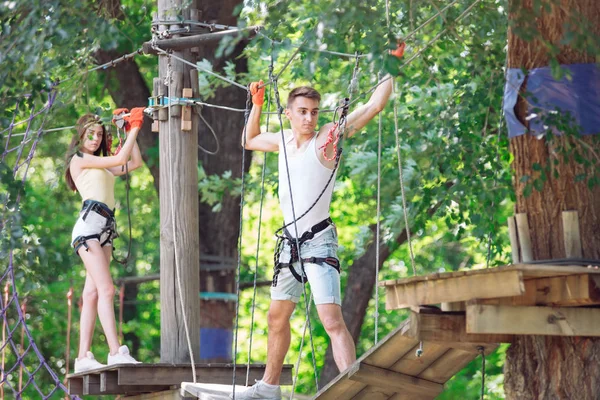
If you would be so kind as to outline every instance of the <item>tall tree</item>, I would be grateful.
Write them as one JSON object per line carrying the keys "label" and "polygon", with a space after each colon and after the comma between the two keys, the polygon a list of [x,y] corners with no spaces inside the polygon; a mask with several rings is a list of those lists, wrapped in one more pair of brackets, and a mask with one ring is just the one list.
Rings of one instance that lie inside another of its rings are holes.
{"label": "tall tree", "polygon": [[[527,134],[511,139],[510,149],[514,156],[516,203],[515,212],[527,214],[530,228],[533,256],[536,261],[565,258],[562,230],[561,211],[576,210],[579,216],[583,258],[600,259],[600,186],[596,183],[598,160],[580,163],[578,159],[588,159],[591,153],[600,153],[600,143],[597,136],[581,136],[562,133],[558,136],[549,136],[539,139]],[[600,3],[595,0],[565,0],[552,2],[516,1],[510,3],[510,18],[508,67],[527,70],[559,64],[596,63],[597,49],[593,42],[600,32]],[[596,399],[600,397],[600,366],[597,361],[600,354],[600,339],[572,337],[522,336],[516,338],[507,353],[505,368],[505,383],[506,397],[512,399],[538,399],[542,398],[563,399]],[[521,97],[516,106],[517,115],[522,123],[527,124],[527,104]],[[533,191],[526,186],[532,183],[525,177],[545,180],[545,184]],[[573,152],[566,152],[567,146],[572,146]],[[587,176],[584,180],[577,180],[576,176]],[[526,83],[520,92],[526,92]]]}

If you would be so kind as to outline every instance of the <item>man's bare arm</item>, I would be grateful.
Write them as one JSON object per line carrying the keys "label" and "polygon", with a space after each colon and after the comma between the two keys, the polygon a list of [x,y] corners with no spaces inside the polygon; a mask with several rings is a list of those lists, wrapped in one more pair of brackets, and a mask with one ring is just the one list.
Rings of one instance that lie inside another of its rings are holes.
{"label": "man's bare arm", "polygon": [[379,113],[383,110],[392,92],[393,78],[388,73],[382,80],[383,82],[375,90],[367,103],[359,107],[349,114],[347,118],[346,126],[347,132],[346,134],[349,138],[359,131]]}
{"label": "man's bare arm", "polygon": [[262,106],[264,102],[264,87],[259,89],[258,87],[264,83],[262,81],[251,83],[250,88],[252,98],[253,106],[248,119],[247,124],[242,131],[241,144],[244,149],[268,152],[278,151],[278,135],[271,133],[260,133],[260,119],[262,111]]}

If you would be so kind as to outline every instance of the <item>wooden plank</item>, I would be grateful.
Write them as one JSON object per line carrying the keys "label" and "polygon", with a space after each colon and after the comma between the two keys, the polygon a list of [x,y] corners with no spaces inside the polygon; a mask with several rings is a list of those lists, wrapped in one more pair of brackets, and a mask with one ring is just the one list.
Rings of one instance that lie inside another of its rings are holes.
{"label": "wooden plank", "polygon": [[449,302],[464,301],[477,298],[490,298],[521,295],[524,291],[522,272],[517,270],[500,271],[495,274],[482,274],[466,277],[464,276],[439,280],[426,281],[388,287],[387,290],[394,290],[395,298],[390,302],[386,302],[386,309],[390,310],[418,305],[437,304],[443,302]]}
{"label": "wooden plank", "polygon": [[169,390],[160,392],[141,394],[130,396],[123,397],[123,399],[132,400],[187,400],[192,398],[188,397],[182,398],[180,394],[180,389],[173,389]]}
{"label": "wooden plank", "polygon": [[466,306],[465,302],[460,301],[462,302],[442,302],[440,307],[441,311],[446,312],[463,312],[466,310]]}
{"label": "wooden plank", "polygon": [[508,217],[508,226],[510,245],[511,243],[512,261],[513,263],[517,263],[521,262],[519,251],[518,235],[517,233],[516,220],[514,216]]}
{"label": "wooden plank", "polygon": [[360,382],[383,389],[387,392],[396,392],[396,393],[408,391],[417,394],[423,394],[434,397],[440,394],[443,390],[443,385],[423,379],[378,367],[359,362],[353,365],[348,373],[349,379]]}
{"label": "wooden plank", "polygon": [[419,357],[417,354],[417,350],[421,348],[419,343],[416,345],[391,367],[389,369],[397,372],[401,372],[408,375],[417,376],[451,349],[443,344],[424,342],[422,348],[422,353]]}
{"label": "wooden plank", "polygon": [[418,377],[434,382],[442,384],[448,381],[453,376],[461,370],[473,360],[477,357],[474,353],[465,351],[458,349],[450,349],[440,357],[420,374],[419,373]]}
{"label": "wooden plank", "polygon": [[596,305],[600,304],[600,276],[593,274],[580,274],[563,277],[559,277],[531,279],[525,281],[525,293],[520,296],[490,299],[477,300],[478,304],[499,305],[524,306],[546,305],[549,306],[569,306]]}
{"label": "wooden plank", "polygon": [[[203,384],[188,382],[183,382],[181,385],[181,396],[191,396],[200,400],[230,400],[230,395],[233,391],[233,387],[230,385]],[[237,394],[243,392],[248,388],[244,386],[235,386],[235,393]]]}
{"label": "wooden plank", "polygon": [[419,313],[411,312],[410,319],[410,330],[408,334],[416,339],[421,341],[442,343],[449,348],[459,348],[468,351],[477,353],[480,346],[484,347],[487,353],[496,349],[498,343],[510,343],[514,339],[514,335],[482,334],[474,334],[466,332],[466,318],[464,313]]}
{"label": "wooden plank", "polygon": [[[192,371],[190,365],[170,365],[160,364],[156,365],[146,364],[132,364],[119,366],[118,371],[118,385],[180,385],[181,382],[186,382],[193,381]],[[228,384],[232,383],[232,374],[233,368],[232,364],[200,364],[196,366],[196,382],[201,383]],[[261,379],[264,373],[265,368],[265,364],[252,364],[249,378],[252,383],[255,379]],[[292,365],[285,365],[282,372],[281,379],[281,385],[292,385]],[[236,377],[236,384],[245,385],[246,375],[246,365],[241,364],[236,367],[237,372]]]}
{"label": "wooden plank", "polygon": [[100,394],[100,377],[97,373],[83,376],[83,395],[89,395]]}
{"label": "wooden plank", "polygon": [[69,394],[74,395],[83,395],[83,378],[81,377],[75,377],[71,378],[68,378],[68,390]]}
{"label": "wooden plank", "polygon": [[99,391],[103,394],[136,394],[150,392],[156,392],[168,390],[170,386],[128,385],[118,385],[118,371],[105,371],[100,373],[100,386]]}
{"label": "wooden plank", "polygon": [[520,252],[520,261],[524,262],[528,262],[533,260],[533,255],[531,241],[530,231],[527,217],[527,213],[518,213],[515,215],[516,221]]}
{"label": "wooden plank", "polygon": [[532,279],[544,277],[565,276],[575,274],[584,274],[591,273],[600,275],[600,270],[592,269],[579,265],[563,265],[539,264],[511,264],[511,265],[489,268],[466,270],[436,273],[380,282],[380,286],[390,286],[405,285],[411,283],[440,280],[461,277],[466,277],[476,275],[496,274],[500,272],[515,270],[522,271],[524,279]]}
{"label": "wooden plank", "polygon": [[582,258],[582,251],[578,213],[577,211],[562,211],[563,235],[565,250],[565,254],[567,258]]}
{"label": "wooden plank", "polygon": [[467,333],[503,333],[521,335],[585,336],[600,336],[600,309],[590,308],[543,307],[509,306],[470,304],[467,308]]}

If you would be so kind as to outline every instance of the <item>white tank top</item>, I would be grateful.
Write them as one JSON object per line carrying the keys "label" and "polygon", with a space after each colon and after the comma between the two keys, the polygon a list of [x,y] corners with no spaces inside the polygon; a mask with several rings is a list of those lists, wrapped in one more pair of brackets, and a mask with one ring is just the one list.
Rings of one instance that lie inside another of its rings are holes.
{"label": "white tank top", "polygon": [[101,202],[107,205],[110,209],[114,209],[115,205],[114,189],[115,181],[115,176],[109,171],[105,169],[93,168],[84,168],[80,173],[75,181],[75,184],[81,196],[83,201],[88,200],[93,200]]}
{"label": "white tank top", "polygon": [[[317,134],[313,136],[304,153],[292,157],[288,155],[288,164],[296,219],[306,212],[324,189],[333,171],[324,166],[317,156],[316,141]],[[315,206],[303,217],[297,221],[298,237],[316,224],[329,217],[329,212],[333,189],[335,182],[335,175],[329,183],[324,193]],[[286,225],[295,220],[292,211],[292,197],[289,190],[288,175],[283,148],[283,144],[279,144],[279,186],[278,191],[280,203]],[[294,223],[287,228],[292,237],[296,236]],[[292,134],[286,143],[288,144],[294,139]]]}

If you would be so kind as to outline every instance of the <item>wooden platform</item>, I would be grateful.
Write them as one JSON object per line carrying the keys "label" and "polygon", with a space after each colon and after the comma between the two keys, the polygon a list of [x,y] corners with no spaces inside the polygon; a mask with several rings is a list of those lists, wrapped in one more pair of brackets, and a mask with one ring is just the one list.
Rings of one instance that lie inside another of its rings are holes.
{"label": "wooden platform", "polygon": [[[366,353],[350,367],[316,394],[314,399],[325,400],[347,400],[352,399],[373,400],[402,399],[420,400],[433,399],[442,392],[447,381],[483,352],[488,354],[496,349],[499,344],[488,342],[492,340],[510,340],[510,337],[484,335],[470,336],[465,332],[465,317],[463,313],[444,313],[434,310],[412,311],[410,318]],[[423,352],[420,358],[417,354],[421,340],[423,341]]]}
{"label": "wooden platform", "polygon": [[409,308],[426,305],[441,305],[442,310],[464,311],[466,315],[466,334],[505,335],[550,335],[573,336],[600,336],[600,308],[596,308],[600,303],[600,270],[581,266],[562,266],[538,264],[516,264],[498,268],[440,273],[383,282],[381,285],[386,288],[386,309]]}
{"label": "wooden platform", "polygon": [[[169,389],[173,386],[179,386],[182,382],[193,381],[192,371],[189,364],[120,364],[122,365],[109,366],[92,371],[76,374],[67,375],[69,394],[82,395],[109,395],[124,394],[131,395],[164,391]],[[231,385],[233,376],[233,364],[196,364],[196,382],[205,383]],[[253,383],[255,379],[260,379],[263,375],[265,368],[265,364],[250,364],[249,381]],[[236,384],[245,386],[246,376],[246,364],[238,364],[236,368]],[[288,385],[292,383],[292,365],[285,365],[283,371],[281,379],[283,384]]]}
{"label": "wooden platform", "polygon": [[[183,382],[181,385],[181,397],[192,397],[201,400],[230,400],[229,396],[232,392],[232,385],[204,384],[196,384],[189,382]],[[235,393],[240,393],[247,389],[245,386],[236,386]]]}

